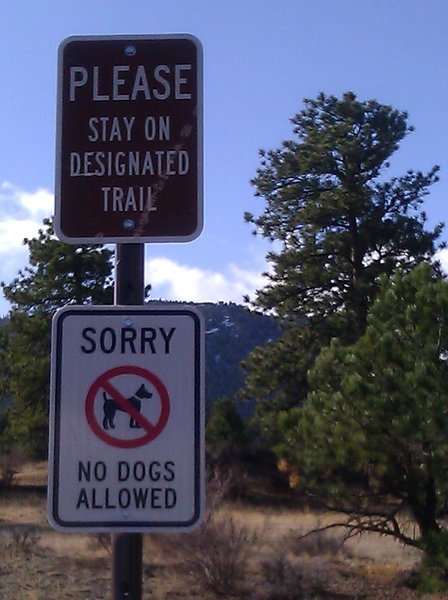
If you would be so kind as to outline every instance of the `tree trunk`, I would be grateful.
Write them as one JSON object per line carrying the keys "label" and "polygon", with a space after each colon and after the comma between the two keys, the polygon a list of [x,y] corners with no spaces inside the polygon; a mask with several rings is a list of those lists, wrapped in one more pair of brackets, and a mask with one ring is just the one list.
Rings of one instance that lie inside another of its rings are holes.
{"label": "tree trunk", "polygon": [[418,489],[418,483],[414,481],[414,484],[411,477],[408,482],[408,494],[409,504],[413,515],[416,520],[423,538],[429,534],[435,533],[439,533],[441,530],[436,518],[437,505],[435,483],[433,476],[429,474],[422,490],[423,501],[419,496]]}
{"label": "tree trunk", "polygon": [[351,215],[349,219],[349,228],[352,241],[351,250],[351,255],[350,260],[352,269],[351,278],[353,305],[354,311],[357,317],[359,332],[361,335],[364,331],[366,326],[368,309],[368,300],[362,286],[364,266],[363,263],[363,252],[360,245],[357,219],[355,215]]}

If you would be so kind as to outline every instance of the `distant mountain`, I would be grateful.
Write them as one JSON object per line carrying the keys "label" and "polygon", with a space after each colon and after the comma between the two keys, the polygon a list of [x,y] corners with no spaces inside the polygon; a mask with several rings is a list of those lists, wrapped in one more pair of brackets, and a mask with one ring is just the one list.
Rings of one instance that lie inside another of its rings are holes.
{"label": "distant mountain", "polygon": [[[263,345],[279,336],[280,331],[274,319],[251,311],[244,307],[233,303],[203,303],[194,305],[202,312],[205,323],[205,350],[206,372],[206,401],[208,410],[216,400],[224,396],[232,398],[243,385],[244,381],[243,372],[239,365],[255,347]],[[238,402],[238,407],[243,416],[247,416],[253,412],[253,404],[246,402]]]}

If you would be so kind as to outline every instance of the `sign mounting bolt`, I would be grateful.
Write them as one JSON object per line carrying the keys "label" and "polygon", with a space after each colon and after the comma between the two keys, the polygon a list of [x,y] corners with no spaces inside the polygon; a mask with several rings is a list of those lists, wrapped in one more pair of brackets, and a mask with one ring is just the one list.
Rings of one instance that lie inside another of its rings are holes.
{"label": "sign mounting bolt", "polygon": [[136,53],[136,47],[133,45],[127,45],[124,51],[127,56],[134,56]]}
{"label": "sign mounting bolt", "polygon": [[123,221],[123,228],[126,230],[130,230],[134,229],[135,225],[135,221],[132,219],[128,218]]}

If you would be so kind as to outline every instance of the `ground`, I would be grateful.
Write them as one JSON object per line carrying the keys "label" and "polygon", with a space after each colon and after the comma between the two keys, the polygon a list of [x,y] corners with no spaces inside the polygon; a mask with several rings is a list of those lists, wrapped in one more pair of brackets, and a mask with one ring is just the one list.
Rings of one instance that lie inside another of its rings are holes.
{"label": "ground", "polygon": [[[256,600],[337,599],[413,600],[419,598],[440,600],[445,596],[436,594],[421,596],[411,586],[413,573],[420,557],[416,551],[402,546],[392,540],[371,534],[350,541],[341,548],[339,543],[343,532],[333,530],[314,539],[299,540],[300,535],[314,527],[331,521],[331,515],[295,508],[250,508],[241,504],[222,505],[200,531],[193,535],[144,535],[143,598],[159,600],[215,599],[217,595],[203,585],[209,579],[223,598],[244,598]],[[24,466],[16,478],[17,483],[12,489],[3,491],[0,502],[0,600],[111,600],[111,557],[109,536],[64,534],[51,530],[46,521],[45,487],[46,464]],[[240,567],[240,580],[232,577]]]}

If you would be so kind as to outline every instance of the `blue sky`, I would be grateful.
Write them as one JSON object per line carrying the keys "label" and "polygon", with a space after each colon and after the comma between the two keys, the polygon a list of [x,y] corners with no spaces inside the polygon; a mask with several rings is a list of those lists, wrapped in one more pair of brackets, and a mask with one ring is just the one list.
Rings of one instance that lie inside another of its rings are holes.
{"label": "blue sky", "polygon": [[[338,96],[351,89],[361,100],[374,99],[409,113],[409,123],[416,127],[392,159],[391,175],[403,174],[409,168],[426,171],[436,164],[441,164],[441,181],[433,187],[425,203],[430,225],[447,219],[448,9],[447,0],[183,0],[0,0],[0,261],[0,280],[9,282],[28,261],[22,238],[34,235],[43,217],[53,214],[56,101],[56,65],[58,44],[69,35],[191,33],[202,42],[204,54],[204,231],[195,242],[176,244],[146,244],[146,281],[153,284],[153,297],[191,301],[242,301],[242,296],[262,285],[261,273],[266,267],[264,260],[268,244],[251,236],[251,227],[243,222],[244,211],[260,212],[264,206],[249,183],[259,165],[258,149],[276,148],[292,134],[289,119],[301,109],[303,98],[314,98],[320,91]],[[9,305],[0,298],[0,315],[6,313]]]}

